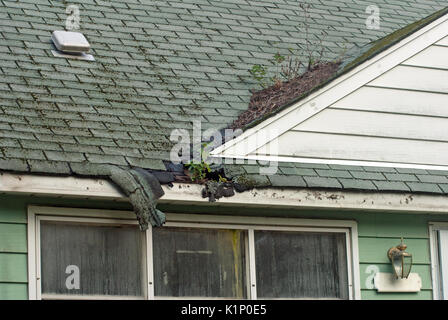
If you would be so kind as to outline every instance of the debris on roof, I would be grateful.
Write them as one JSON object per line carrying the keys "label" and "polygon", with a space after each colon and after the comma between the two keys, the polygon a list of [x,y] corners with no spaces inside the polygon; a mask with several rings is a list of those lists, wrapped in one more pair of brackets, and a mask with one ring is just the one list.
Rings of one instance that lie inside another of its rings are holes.
{"label": "debris on roof", "polygon": [[262,90],[253,92],[248,109],[239,115],[232,125],[232,129],[242,128],[254,121],[268,116],[278,108],[299,97],[300,97],[320,84],[323,83],[335,74],[338,69],[340,62],[322,62],[316,64],[300,76],[287,82],[281,82]]}
{"label": "debris on roof", "polygon": [[347,54],[337,73],[342,74],[350,70],[380,53],[417,31],[446,14],[448,14],[448,7],[447,7],[432,14],[425,18],[410,24],[380,39],[363,46],[360,48],[354,47],[350,54]]}
{"label": "debris on roof", "polygon": [[202,195],[203,199],[208,197],[210,202],[214,202],[218,199],[222,198],[223,197],[230,197],[234,195],[235,194],[234,190],[234,186],[232,182],[226,182],[210,180],[205,183],[204,188],[202,191]]}

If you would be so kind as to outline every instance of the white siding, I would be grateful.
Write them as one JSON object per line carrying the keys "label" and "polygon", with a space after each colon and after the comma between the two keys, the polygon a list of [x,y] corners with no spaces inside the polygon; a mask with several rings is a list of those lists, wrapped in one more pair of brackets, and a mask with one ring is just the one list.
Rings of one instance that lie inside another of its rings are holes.
{"label": "white siding", "polygon": [[331,109],[326,109],[317,116],[312,118],[297,126],[292,131],[302,131],[332,133],[351,135],[357,135],[381,137],[410,139],[421,140],[430,140],[448,142],[448,118],[426,117],[419,116],[388,113],[358,111]]}
{"label": "white siding", "polygon": [[438,42],[437,41],[437,45],[439,45],[448,46],[448,37],[446,37],[444,38]]}
{"label": "white siding", "polygon": [[431,68],[439,68],[448,70],[448,47],[444,46],[433,45],[403,63],[404,65],[417,66]]}
{"label": "white siding", "polygon": [[407,66],[398,66],[368,84],[372,86],[382,87],[424,91],[444,93],[448,93],[448,70],[433,69],[427,68]]}
{"label": "white siding", "polygon": [[[359,161],[393,162],[400,163],[407,159],[406,163],[423,165],[429,163],[433,165],[444,165],[448,164],[448,143],[440,142],[410,140],[348,135],[341,135],[307,132],[296,132],[290,131],[280,136],[278,142],[279,156],[288,156],[308,158],[333,159],[347,159]],[[255,154],[260,155],[265,155],[264,149],[272,146],[269,143],[258,150]]]}
{"label": "white siding", "polygon": [[364,86],[360,89],[340,100],[331,106],[332,109],[337,108],[354,110],[378,112],[399,113],[414,115],[423,115],[441,117],[448,117],[448,94],[433,93],[417,91],[406,91],[387,88],[380,88]]}

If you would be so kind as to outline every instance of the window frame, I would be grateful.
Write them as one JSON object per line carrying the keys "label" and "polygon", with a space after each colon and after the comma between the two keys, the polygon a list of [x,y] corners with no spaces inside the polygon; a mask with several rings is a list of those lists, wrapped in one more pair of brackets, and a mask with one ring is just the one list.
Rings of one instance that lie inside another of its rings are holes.
{"label": "window frame", "polygon": [[142,275],[142,284],[143,296],[137,296],[105,295],[78,295],[56,294],[46,294],[42,293],[41,282],[41,264],[40,223],[44,221],[52,221],[73,224],[77,224],[85,226],[91,225],[98,226],[118,226],[122,225],[131,226],[138,226],[137,220],[129,220],[81,217],[61,216],[35,215],[35,222],[36,229],[35,236],[35,252],[36,262],[35,266],[36,290],[36,299],[40,300],[42,299],[57,300],[61,299],[82,300],[93,300],[97,299],[106,300],[146,300],[148,296],[148,283],[147,279],[148,257],[147,234],[143,236],[144,240],[142,244],[142,270],[146,270]]}
{"label": "window frame", "polygon": [[[429,232],[430,248],[431,270],[432,285],[433,291],[433,300],[444,300],[443,296],[443,287],[442,280],[440,276],[441,271],[440,268],[440,257],[439,252],[440,244],[438,235],[438,231],[443,230],[448,231],[448,222],[429,222]],[[444,289],[448,292],[448,288]],[[448,300],[448,296],[447,298],[445,300]]]}
{"label": "window frame", "polygon": [[[352,220],[341,220],[286,218],[259,217],[224,215],[212,215],[167,213],[166,227],[175,227],[247,230],[248,244],[246,249],[247,269],[247,300],[257,300],[256,283],[254,230],[318,232],[338,232],[345,233],[346,237],[347,263],[349,299],[360,300],[360,284],[357,222]],[[97,222],[108,224],[137,224],[135,213],[128,211],[56,207],[28,206],[28,258],[29,294],[29,300],[42,299],[40,283],[40,221],[44,220],[78,222],[82,223]],[[152,244],[152,227],[145,232],[144,251],[144,261],[146,261],[145,275],[142,276],[146,281],[144,288],[146,294],[144,298],[149,300],[166,299],[198,299],[198,297],[155,297],[154,288]],[[57,295],[61,298],[76,299],[136,299],[136,297],[108,296],[77,296]],[[222,299],[210,297],[200,297],[207,300]]]}

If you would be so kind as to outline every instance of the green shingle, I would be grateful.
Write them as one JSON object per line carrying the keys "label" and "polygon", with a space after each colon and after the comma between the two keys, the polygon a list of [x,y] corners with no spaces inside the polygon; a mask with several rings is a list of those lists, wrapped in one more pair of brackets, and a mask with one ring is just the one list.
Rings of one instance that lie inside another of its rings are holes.
{"label": "green shingle", "polygon": [[408,185],[412,192],[416,192],[435,193],[442,193],[442,191],[437,184],[427,183],[409,182],[405,183]]}
{"label": "green shingle", "polygon": [[302,178],[306,181],[307,186],[313,188],[342,188],[341,184],[337,179],[333,178],[313,177],[309,177],[307,176]]}
{"label": "green shingle", "polygon": [[386,178],[391,181],[406,181],[413,182],[418,181],[417,177],[415,175],[409,174],[395,174],[385,173]]}
{"label": "green shingle", "polygon": [[81,162],[85,160],[85,158],[84,154],[76,152],[72,152],[54,151],[45,151],[45,154],[49,161],[50,160],[58,161],[73,162]]}
{"label": "green shingle", "polygon": [[[358,179],[373,180],[386,180],[385,176],[382,173],[378,172],[368,172],[354,171],[350,171],[353,177]],[[378,168],[374,169],[377,170]],[[368,170],[367,167],[366,170]]]}
{"label": "green shingle", "polygon": [[338,179],[339,181],[342,185],[344,189],[369,190],[378,190],[376,186],[374,185],[372,181],[353,179],[348,179],[342,178],[344,179]]}
{"label": "green shingle", "polygon": [[63,174],[67,175],[71,173],[70,169],[67,163],[65,162],[46,161],[34,160],[27,160],[30,170],[30,172],[35,173],[48,173],[50,172],[54,174]]}
{"label": "green shingle", "polygon": [[306,184],[303,178],[299,176],[287,176],[277,175],[273,175],[271,176],[267,176],[270,181],[272,186],[275,187],[293,187],[297,188],[306,187]]}
{"label": "green shingle", "polygon": [[317,172],[319,176],[324,177],[343,178],[352,178],[351,174],[347,171],[341,170],[327,170],[317,169],[316,172]]}
{"label": "green shingle", "polygon": [[418,179],[422,182],[433,183],[448,183],[448,178],[447,176],[437,175],[417,175]]}
{"label": "green shingle", "polygon": [[410,191],[410,188],[403,182],[380,181],[379,181],[373,181],[373,182],[376,186],[378,190],[383,191]]}

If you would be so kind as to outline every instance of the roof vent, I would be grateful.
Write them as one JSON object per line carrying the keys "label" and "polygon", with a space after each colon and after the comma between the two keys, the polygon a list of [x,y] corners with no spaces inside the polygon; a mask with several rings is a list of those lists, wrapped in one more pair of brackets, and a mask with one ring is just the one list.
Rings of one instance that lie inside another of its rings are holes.
{"label": "roof vent", "polygon": [[65,31],[54,31],[51,38],[57,50],[52,50],[54,56],[70,58],[86,60],[94,60],[93,56],[87,53],[90,49],[90,45],[87,40],[82,33],[77,32]]}

